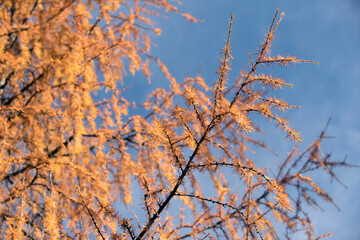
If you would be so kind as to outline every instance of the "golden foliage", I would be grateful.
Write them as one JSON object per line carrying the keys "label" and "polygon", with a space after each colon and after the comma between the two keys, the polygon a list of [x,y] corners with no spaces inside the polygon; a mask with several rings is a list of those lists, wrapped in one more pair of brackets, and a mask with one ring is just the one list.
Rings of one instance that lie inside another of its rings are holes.
{"label": "golden foliage", "polygon": [[[290,234],[303,227],[311,239],[314,229],[304,209],[305,204],[317,206],[316,196],[334,204],[333,199],[307,175],[310,171],[322,169],[338,180],[332,170],[334,166],[352,166],[344,162],[334,162],[320,152],[320,143],[326,137],[324,133],[305,153],[298,155],[296,148],[279,167],[277,174],[271,177],[264,168],[247,154],[251,144],[266,149],[266,145],[250,136],[249,132],[262,131],[253,123],[253,111],[275,122],[293,141],[301,141],[298,132],[288,126],[288,120],[277,115],[290,108],[298,108],[282,100],[268,95],[265,90],[291,86],[280,78],[258,72],[262,65],[280,64],[286,66],[291,63],[310,62],[292,57],[270,56],[270,45],[279,22],[276,15],[254,61],[250,55],[250,68],[243,71],[235,84],[229,84],[230,59],[230,36],[233,17],[231,17],[227,40],[218,71],[219,77],[212,88],[200,75],[187,78],[180,84],[159,59],[150,55],[151,44],[150,33],[160,34],[161,30],[153,25],[151,15],[158,16],[162,10],[175,12],[194,22],[199,21],[189,14],[179,11],[177,1],[161,0],[99,0],[77,1],[3,0],[0,4],[0,145],[0,211],[2,231],[1,237],[5,239],[88,239],[92,237],[107,239],[140,239],[144,238],[177,239],[193,238],[200,239],[222,237],[229,239],[277,239],[274,221],[283,222]],[[169,90],[155,89],[141,105],[144,115],[132,115],[132,104],[123,97],[123,76],[127,71],[133,75],[140,71],[150,80],[150,60],[157,64],[170,84]],[[134,209],[131,219],[122,212],[116,212],[120,203]],[[289,187],[296,187],[299,195],[290,195]],[[257,83],[264,89],[259,92]],[[135,208],[141,202],[142,209]]]}

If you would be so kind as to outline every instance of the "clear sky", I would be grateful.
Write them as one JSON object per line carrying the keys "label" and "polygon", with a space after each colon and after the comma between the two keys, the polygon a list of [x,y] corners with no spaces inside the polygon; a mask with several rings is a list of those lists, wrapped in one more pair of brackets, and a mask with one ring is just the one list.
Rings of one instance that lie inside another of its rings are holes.
{"label": "clear sky", "polygon": [[[225,42],[230,14],[235,14],[231,41],[233,58],[231,77],[235,78],[244,67],[248,60],[248,52],[254,53],[267,32],[276,9],[285,13],[285,18],[278,28],[277,35],[272,48],[272,53],[297,56],[299,58],[319,61],[320,65],[308,64],[298,64],[285,69],[275,68],[270,70],[295,86],[291,89],[284,89],[276,93],[292,104],[302,106],[301,110],[293,110],[288,113],[292,126],[301,131],[304,142],[299,148],[305,148],[317,137],[330,116],[332,120],[327,133],[338,138],[325,141],[323,152],[333,152],[333,159],[342,160],[346,155],[349,162],[360,165],[360,147],[360,0],[304,0],[300,1],[280,0],[255,0],[251,1],[239,0],[184,0],[181,9],[204,21],[199,23],[190,23],[182,17],[172,14],[166,19],[155,19],[163,31],[161,36],[152,39],[158,46],[152,48],[152,54],[160,58],[168,67],[171,73],[180,81],[188,74],[195,77],[202,67],[202,76],[211,84],[216,78],[215,72],[218,65],[219,52]],[[341,209],[339,213],[335,207],[321,201],[324,212],[320,210],[312,212],[317,235],[321,235],[333,230],[334,236],[329,239],[360,239],[360,168],[337,170],[343,182],[347,185],[348,189],[335,182],[329,185],[330,179],[326,176],[319,175],[318,179],[327,190]],[[284,134],[272,125],[268,123],[265,127],[268,133],[265,139],[271,148],[276,150],[281,158],[293,147],[291,143],[284,139]],[[143,99],[147,93],[159,86],[168,85],[165,79],[155,70],[150,86],[145,79],[132,81],[133,89],[142,93]],[[268,155],[269,160],[274,160],[278,157]],[[138,101],[141,94],[136,94]]]}

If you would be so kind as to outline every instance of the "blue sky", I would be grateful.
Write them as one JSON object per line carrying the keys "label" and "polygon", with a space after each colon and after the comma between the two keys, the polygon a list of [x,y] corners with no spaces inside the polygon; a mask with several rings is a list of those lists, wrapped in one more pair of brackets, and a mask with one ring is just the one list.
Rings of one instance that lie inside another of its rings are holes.
{"label": "blue sky", "polygon": [[[168,67],[171,73],[180,81],[188,75],[196,76],[202,67],[202,76],[211,84],[216,78],[215,72],[218,66],[219,53],[225,42],[230,14],[235,14],[231,41],[233,58],[231,77],[235,78],[244,67],[248,60],[248,52],[254,53],[267,32],[276,9],[285,13],[285,18],[278,28],[277,35],[272,48],[272,53],[296,56],[300,58],[319,61],[320,65],[308,64],[299,64],[283,69],[277,67],[268,69],[294,85],[293,89],[284,89],[276,93],[293,105],[301,105],[301,109],[288,112],[292,126],[301,131],[304,142],[299,148],[305,148],[316,138],[331,116],[332,120],[327,133],[338,138],[324,142],[323,152],[333,152],[333,159],[342,160],[346,155],[349,162],[359,165],[360,149],[360,94],[360,0],[330,0],[324,1],[304,0],[300,1],[278,0],[269,1],[263,0],[246,1],[242,0],[184,0],[180,9],[204,21],[199,23],[191,23],[179,16],[170,13],[167,18],[156,19],[158,25],[163,31],[161,36],[152,39],[157,46],[152,48],[152,54],[160,58]],[[334,236],[328,239],[360,239],[360,231],[358,227],[360,220],[360,168],[338,170],[337,172],[348,189],[335,182],[330,185],[328,176],[318,176],[321,186],[325,187],[341,209],[340,213],[332,206],[323,202],[324,212],[318,210],[312,213],[317,235],[321,235],[333,230]],[[292,148],[292,144],[284,139],[284,134],[271,124],[264,124],[268,135],[263,138],[282,158]],[[143,97],[157,87],[169,84],[155,68],[154,73],[151,85],[144,79],[132,80],[133,89],[141,92]],[[269,160],[276,160],[277,157],[268,155]]]}

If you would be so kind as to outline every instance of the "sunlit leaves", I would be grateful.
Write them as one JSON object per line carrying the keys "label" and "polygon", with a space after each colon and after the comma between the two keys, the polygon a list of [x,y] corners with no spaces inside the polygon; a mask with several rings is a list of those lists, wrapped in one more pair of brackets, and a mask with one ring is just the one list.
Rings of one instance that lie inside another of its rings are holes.
{"label": "sunlit leaves", "polygon": [[[217,80],[213,83],[199,74],[194,77],[188,76],[182,81],[175,78],[161,60],[151,55],[151,36],[161,34],[161,30],[153,24],[153,16],[158,16],[163,11],[173,11],[193,22],[199,21],[189,14],[181,12],[173,1],[162,0],[48,1],[25,0],[21,1],[2,1],[0,11],[0,154],[0,212],[4,239],[21,239],[25,237],[36,239],[86,239],[94,237],[105,239],[130,239],[161,238],[165,239],[206,238],[250,239],[277,238],[275,220],[287,226],[287,235],[303,226],[310,239],[313,231],[311,221],[306,215],[304,204],[318,206],[315,196],[335,204],[328,194],[307,175],[310,171],[322,169],[339,182],[331,167],[338,166],[353,166],[344,162],[332,162],[329,155],[323,155],[319,147],[325,133],[301,156],[295,149],[284,162],[279,164],[279,169],[266,169],[269,159],[255,159],[253,146],[271,151],[266,145],[253,137],[262,129],[256,123],[258,117],[265,118],[284,131],[287,137],[296,142],[301,142],[298,132],[289,126],[289,121],[283,115],[286,110],[298,107],[274,96],[279,88],[293,86],[279,77],[262,72],[262,67],[276,64],[287,66],[292,63],[313,62],[280,55],[272,56],[270,48],[279,21],[276,14],[269,30],[254,59],[250,54],[250,62],[234,83],[230,74],[232,57],[230,51],[231,18],[226,43],[221,54]],[[143,103],[131,102],[124,96],[132,82],[124,81],[125,74],[136,75],[141,71],[150,83],[152,61],[158,65],[167,84],[154,88]],[[295,187],[299,195],[291,194],[290,187]]]}

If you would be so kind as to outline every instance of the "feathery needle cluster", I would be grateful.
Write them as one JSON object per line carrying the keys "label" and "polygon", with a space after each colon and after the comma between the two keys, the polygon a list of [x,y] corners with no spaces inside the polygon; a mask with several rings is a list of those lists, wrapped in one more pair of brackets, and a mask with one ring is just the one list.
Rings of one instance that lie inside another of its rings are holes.
{"label": "feathery needle cluster", "polygon": [[[229,73],[232,59],[230,41],[234,16],[230,17],[230,27],[217,72],[219,77],[212,86],[199,75],[179,82],[158,58],[150,54],[151,36],[161,34],[161,30],[153,25],[153,19],[167,11],[176,12],[194,23],[199,20],[177,8],[179,1],[161,0],[76,0],[54,1],[26,0],[21,1],[5,0],[0,2],[0,230],[2,239],[273,239],[283,239],[303,230],[309,239],[314,239],[314,230],[306,206],[318,206],[321,199],[336,205],[330,196],[310,176],[311,172],[324,170],[330,177],[340,181],[332,169],[339,166],[353,167],[345,161],[333,161],[329,154],[322,154],[320,145],[327,137],[324,130],[316,141],[301,154],[296,148],[270,174],[263,160],[251,159],[247,153],[253,148],[269,149],[266,144],[254,138],[251,132],[261,132],[261,128],[254,123],[256,115],[272,121],[294,142],[302,142],[299,132],[290,127],[283,111],[297,107],[268,93],[280,88],[293,86],[280,78],[260,72],[264,66],[314,62],[290,56],[271,56],[270,49],[277,28],[284,15],[276,12],[268,32],[255,55],[250,55],[249,65],[235,81],[231,79]],[[158,65],[170,85],[169,89],[159,88],[154,90],[144,103],[131,103],[123,96],[130,84],[122,79],[126,72],[135,75],[139,70],[150,80],[150,64]],[[142,114],[133,114],[133,106],[142,109]],[[287,230],[279,231],[279,224]]]}

